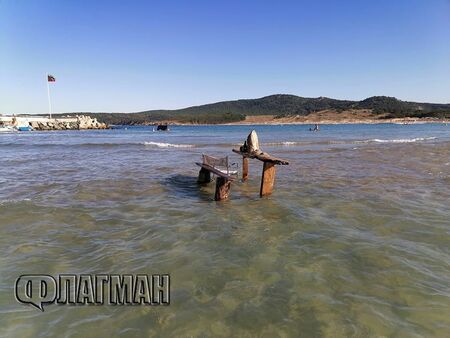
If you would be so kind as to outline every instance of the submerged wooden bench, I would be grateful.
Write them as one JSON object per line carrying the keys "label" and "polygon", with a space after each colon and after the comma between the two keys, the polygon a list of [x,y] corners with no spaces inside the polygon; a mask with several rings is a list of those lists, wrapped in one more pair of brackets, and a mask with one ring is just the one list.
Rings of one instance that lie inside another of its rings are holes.
{"label": "submerged wooden bench", "polygon": [[266,196],[272,194],[274,185],[276,172],[275,165],[287,165],[290,163],[286,160],[280,159],[260,150],[259,149],[259,142],[255,131],[252,131],[244,144],[244,146],[239,149],[232,149],[232,151],[242,156],[243,160],[242,171],[242,180],[245,181],[248,179],[248,173],[249,163],[248,159],[256,159],[263,162],[263,170],[261,180],[260,193],[260,197]]}
{"label": "submerged wooden bench", "polygon": [[222,158],[215,158],[211,156],[206,155],[202,155],[203,159],[203,163],[196,162],[197,165],[201,167],[198,178],[198,183],[207,183],[211,182],[211,173],[217,176],[216,182],[215,199],[217,201],[228,199],[230,193],[231,183],[235,179],[232,175],[238,172],[231,170],[228,164],[228,157]]}

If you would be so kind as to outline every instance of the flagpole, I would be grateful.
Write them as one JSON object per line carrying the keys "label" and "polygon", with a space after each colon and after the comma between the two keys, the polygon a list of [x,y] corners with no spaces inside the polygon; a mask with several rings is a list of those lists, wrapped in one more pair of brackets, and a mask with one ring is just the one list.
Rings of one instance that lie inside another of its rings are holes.
{"label": "flagpole", "polygon": [[52,119],[52,108],[51,104],[50,89],[48,78],[49,74],[47,72],[47,87],[48,97],[49,111],[50,119]]}

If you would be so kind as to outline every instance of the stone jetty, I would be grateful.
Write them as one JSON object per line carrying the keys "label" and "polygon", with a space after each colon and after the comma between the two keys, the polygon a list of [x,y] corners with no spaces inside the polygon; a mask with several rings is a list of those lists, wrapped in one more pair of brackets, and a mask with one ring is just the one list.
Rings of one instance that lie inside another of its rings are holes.
{"label": "stone jetty", "polygon": [[34,121],[28,122],[34,130],[74,130],[97,129],[106,129],[109,127],[104,123],[100,122],[95,118],[91,118],[90,116],[83,115],[73,118],[66,118],[50,119],[46,119],[49,121]]}
{"label": "stone jetty", "polygon": [[53,118],[33,116],[0,116],[0,120],[5,124],[17,127],[26,127],[31,126],[33,130],[39,131],[60,130],[76,130],[99,129],[107,129],[110,127],[106,124],[98,121],[98,120],[87,115],[75,115],[77,116],[72,116]]}

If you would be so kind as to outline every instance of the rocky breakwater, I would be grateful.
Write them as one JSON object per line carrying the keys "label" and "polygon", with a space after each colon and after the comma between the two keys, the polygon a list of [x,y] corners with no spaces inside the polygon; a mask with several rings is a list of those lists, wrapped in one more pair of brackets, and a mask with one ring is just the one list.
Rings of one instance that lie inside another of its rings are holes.
{"label": "rocky breakwater", "polygon": [[109,128],[107,124],[100,122],[95,118],[90,118],[92,117],[84,115],[78,116],[73,117],[61,118],[49,119],[37,121],[33,121],[29,123],[34,130],[75,130],[98,129],[107,129]]}

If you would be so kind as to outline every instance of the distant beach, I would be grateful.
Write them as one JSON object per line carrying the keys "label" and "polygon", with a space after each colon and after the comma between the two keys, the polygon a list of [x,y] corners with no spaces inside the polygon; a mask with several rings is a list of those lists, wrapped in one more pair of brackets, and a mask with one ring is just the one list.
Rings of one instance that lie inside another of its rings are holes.
{"label": "distant beach", "polygon": [[313,113],[306,116],[277,117],[273,115],[263,115],[247,116],[244,121],[229,123],[230,125],[249,124],[301,124],[299,125],[308,124],[384,124],[388,123],[401,124],[412,124],[435,123],[450,123],[450,119],[443,119],[427,117],[421,118],[413,118],[409,117],[401,118],[388,118],[383,116],[379,117],[369,113],[365,114],[348,112],[338,114],[334,112],[321,112],[319,113]]}
{"label": "distant beach", "polygon": [[429,117],[425,118],[412,118],[408,117],[404,118],[378,118],[370,115],[366,116],[356,116],[353,114],[346,114],[338,115],[334,114],[313,114],[306,116],[277,117],[274,115],[262,115],[246,116],[245,120],[226,123],[216,123],[212,124],[208,123],[201,123],[181,122],[170,120],[157,121],[139,124],[136,125],[155,125],[159,124],[178,125],[184,125],[188,126],[197,125],[303,125],[326,124],[332,125],[337,124],[397,124],[401,125],[422,124],[450,124],[450,119],[442,119]]}

